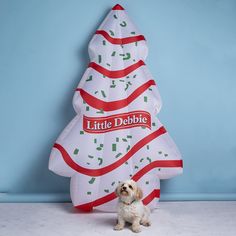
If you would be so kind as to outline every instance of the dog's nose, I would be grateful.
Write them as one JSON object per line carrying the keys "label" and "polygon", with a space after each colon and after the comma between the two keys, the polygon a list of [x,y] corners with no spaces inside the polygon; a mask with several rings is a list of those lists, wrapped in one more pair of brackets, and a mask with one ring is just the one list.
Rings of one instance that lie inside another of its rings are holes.
{"label": "dog's nose", "polygon": [[126,190],[126,187],[124,186],[121,188],[124,190]]}

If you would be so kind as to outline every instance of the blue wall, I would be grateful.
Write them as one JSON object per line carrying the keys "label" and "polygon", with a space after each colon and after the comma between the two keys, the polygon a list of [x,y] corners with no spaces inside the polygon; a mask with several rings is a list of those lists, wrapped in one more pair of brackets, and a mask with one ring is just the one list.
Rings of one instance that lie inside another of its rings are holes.
{"label": "blue wall", "polygon": [[87,45],[92,35],[112,6],[118,2],[126,8],[130,16],[148,40],[149,52],[147,63],[158,84],[163,101],[163,106],[160,117],[182,152],[184,159],[184,175],[162,182],[163,199],[236,199],[236,70],[236,2],[232,0],[219,1],[189,1],[185,0],[167,1],[148,0],[122,1],[101,0],[97,1],[59,0],[20,0],[0,0],[0,191],[7,194],[0,194],[0,200],[5,201],[17,200],[42,201],[68,200],[69,180],[49,172],[47,167],[51,146],[61,131],[75,115],[71,104],[73,92],[86,68],[88,62]]}

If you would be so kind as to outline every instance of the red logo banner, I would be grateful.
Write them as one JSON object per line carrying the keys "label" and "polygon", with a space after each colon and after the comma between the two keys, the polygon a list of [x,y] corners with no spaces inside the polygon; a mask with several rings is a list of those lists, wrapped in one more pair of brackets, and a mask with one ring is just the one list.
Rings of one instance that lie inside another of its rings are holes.
{"label": "red logo banner", "polygon": [[151,116],[149,112],[138,110],[139,111],[135,111],[108,116],[102,117],[89,117],[84,115],[83,118],[83,130],[89,133],[103,133],[121,129],[125,129],[139,126],[143,126],[148,128],[151,129]]}

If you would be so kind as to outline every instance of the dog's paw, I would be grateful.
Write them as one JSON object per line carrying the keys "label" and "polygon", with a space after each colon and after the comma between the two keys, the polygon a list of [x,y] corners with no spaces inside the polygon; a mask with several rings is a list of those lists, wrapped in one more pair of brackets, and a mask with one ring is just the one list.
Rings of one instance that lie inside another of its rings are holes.
{"label": "dog's paw", "polygon": [[124,227],[122,225],[118,224],[116,225],[115,225],[113,229],[116,230],[122,230]]}
{"label": "dog's paw", "polygon": [[141,227],[139,226],[132,226],[131,229],[134,233],[138,233],[141,232]]}
{"label": "dog's paw", "polygon": [[145,227],[151,226],[151,222],[149,221],[141,221],[141,223],[143,226],[147,226]]}

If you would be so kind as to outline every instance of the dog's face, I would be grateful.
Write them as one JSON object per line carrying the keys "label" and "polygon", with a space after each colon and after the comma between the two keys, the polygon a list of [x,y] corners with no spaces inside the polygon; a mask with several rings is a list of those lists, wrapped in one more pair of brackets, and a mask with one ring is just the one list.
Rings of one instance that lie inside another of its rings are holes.
{"label": "dog's face", "polygon": [[131,180],[127,180],[125,181],[120,183],[116,189],[115,192],[118,197],[124,199],[137,200],[141,200],[143,196],[142,190],[140,189],[135,181]]}

